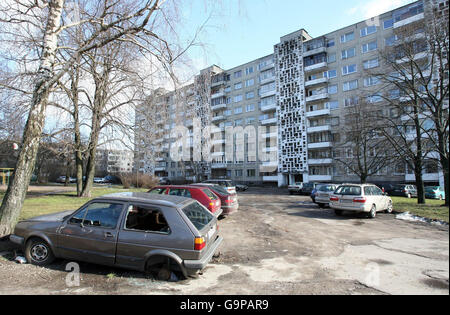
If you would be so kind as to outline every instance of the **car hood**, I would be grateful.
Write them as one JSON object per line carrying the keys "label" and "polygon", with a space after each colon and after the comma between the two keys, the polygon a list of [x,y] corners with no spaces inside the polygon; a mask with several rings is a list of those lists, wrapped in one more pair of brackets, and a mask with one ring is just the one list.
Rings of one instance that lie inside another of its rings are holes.
{"label": "car hood", "polygon": [[70,215],[75,211],[73,210],[67,210],[69,211],[65,211],[51,214],[34,217],[23,221],[34,221],[53,222],[61,222],[66,216]]}

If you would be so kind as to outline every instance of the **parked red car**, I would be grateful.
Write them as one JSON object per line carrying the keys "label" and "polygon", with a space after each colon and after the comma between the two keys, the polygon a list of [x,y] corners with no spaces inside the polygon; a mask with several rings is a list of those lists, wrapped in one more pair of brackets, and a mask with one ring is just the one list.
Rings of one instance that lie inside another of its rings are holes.
{"label": "parked red car", "polygon": [[208,209],[212,214],[221,209],[221,201],[219,197],[209,189],[206,187],[182,186],[168,185],[163,186],[158,186],[150,190],[149,193],[158,194],[163,194],[175,196],[178,196],[195,199]]}
{"label": "parked red car", "polygon": [[237,195],[236,193],[229,193],[227,189],[221,186],[213,184],[205,184],[199,183],[201,184],[193,184],[192,186],[200,187],[204,187],[208,188],[215,194],[220,198],[222,206],[223,213],[224,217],[238,210],[239,206]]}

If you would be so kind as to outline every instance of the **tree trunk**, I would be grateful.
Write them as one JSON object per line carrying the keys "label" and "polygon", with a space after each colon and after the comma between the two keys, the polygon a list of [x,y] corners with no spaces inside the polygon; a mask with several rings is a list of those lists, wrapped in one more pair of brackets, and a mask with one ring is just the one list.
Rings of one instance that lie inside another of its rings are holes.
{"label": "tree trunk", "polygon": [[50,86],[47,85],[52,76],[55,54],[57,47],[57,31],[60,25],[64,0],[55,0],[49,2],[49,11],[47,23],[44,36],[41,61],[34,88],[30,111],[24,131],[21,150],[16,163],[14,175],[9,185],[0,208],[0,237],[10,234],[13,230],[17,222],[20,215],[33,170],[45,121],[45,112],[48,102],[49,92]]}
{"label": "tree trunk", "polygon": [[419,172],[415,171],[416,183],[417,188],[418,204],[424,204],[426,203],[425,194],[424,184],[423,180],[423,176],[421,170]]}
{"label": "tree trunk", "polygon": [[441,156],[441,159],[440,159],[444,177],[444,181],[445,199],[445,206],[449,207],[449,186],[450,182],[449,173],[449,160],[445,156]]}
{"label": "tree trunk", "polygon": [[82,197],[91,197],[91,191],[93,186],[93,182],[95,174],[95,163],[98,140],[100,132],[100,124],[101,122],[100,111],[97,106],[97,110],[93,111],[92,122],[92,128],[89,145],[89,156],[86,171],[86,176],[83,187]]}

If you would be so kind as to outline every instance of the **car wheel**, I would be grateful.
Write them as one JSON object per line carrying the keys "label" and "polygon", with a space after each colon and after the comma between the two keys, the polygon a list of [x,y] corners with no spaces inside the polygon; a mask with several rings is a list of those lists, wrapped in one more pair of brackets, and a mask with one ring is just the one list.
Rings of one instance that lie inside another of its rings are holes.
{"label": "car wheel", "polygon": [[25,253],[28,262],[34,265],[43,266],[51,264],[55,258],[50,246],[43,239],[33,238],[27,242]]}
{"label": "car wheel", "polygon": [[412,197],[411,193],[410,195],[409,193],[407,196],[408,199],[411,199]]}
{"label": "car wheel", "polygon": [[291,191],[288,193],[291,195],[295,194]]}
{"label": "car wheel", "polygon": [[389,201],[388,206],[386,210],[386,212],[390,214],[391,213],[393,212],[393,206],[392,201]]}
{"label": "car wheel", "polygon": [[319,208],[324,208],[325,206],[325,204],[321,203],[318,204]]}
{"label": "car wheel", "polygon": [[369,218],[373,219],[374,218],[375,218],[377,213],[376,208],[375,204],[374,206],[373,204],[372,207],[369,213]]}
{"label": "car wheel", "polygon": [[439,200],[442,201],[443,200],[443,196],[441,195],[439,195]]}
{"label": "car wheel", "polygon": [[338,216],[342,216],[343,214],[343,210],[334,210],[335,214]]}

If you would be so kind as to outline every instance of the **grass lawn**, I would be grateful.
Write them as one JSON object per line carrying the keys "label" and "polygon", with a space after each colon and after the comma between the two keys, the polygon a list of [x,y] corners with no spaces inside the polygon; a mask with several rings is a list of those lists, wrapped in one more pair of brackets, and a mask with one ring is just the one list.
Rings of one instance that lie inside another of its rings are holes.
{"label": "grass lawn", "polygon": [[398,212],[409,212],[412,214],[430,219],[444,221],[448,223],[449,221],[449,208],[442,206],[446,203],[443,201],[427,199],[425,205],[417,205],[417,199],[415,198],[410,199],[402,197],[391,197],[393,201],[394,206],[394,210]]}
{"label": "grass lawn", "polygon": [[[46,214],[68,210],[75,210],[91,199],[100,196],[113,193],[130,191],[137,192],[144,192],[149,190],[147,189],[124,189],[116,187],[114,188],[94,188],[92,191],[92,198],[76,198],[76,192],[69,192],[56,195],[31,198],[26,199],[20,216],[20,220]],[[3,197],[3,191],[0,195],[1,200]]]}

